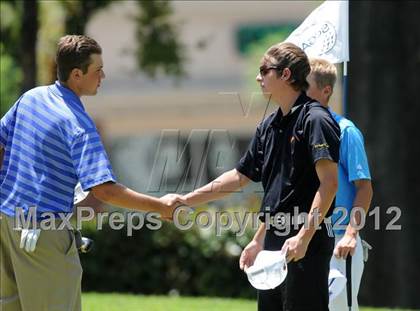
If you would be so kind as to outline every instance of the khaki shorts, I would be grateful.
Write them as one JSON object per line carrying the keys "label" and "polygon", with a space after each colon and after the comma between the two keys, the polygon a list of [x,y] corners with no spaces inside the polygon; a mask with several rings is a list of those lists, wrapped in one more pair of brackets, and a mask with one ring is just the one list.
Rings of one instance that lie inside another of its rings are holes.
{"label": "khaki shorts", "polygon": [[81,286],[82,270],[73,232],[67,229],[42,231],[34,252],[29,253],[19,247],[21,231],[14,230],[14,219],[0,213],[0,311],[76,311],[81,310]]}

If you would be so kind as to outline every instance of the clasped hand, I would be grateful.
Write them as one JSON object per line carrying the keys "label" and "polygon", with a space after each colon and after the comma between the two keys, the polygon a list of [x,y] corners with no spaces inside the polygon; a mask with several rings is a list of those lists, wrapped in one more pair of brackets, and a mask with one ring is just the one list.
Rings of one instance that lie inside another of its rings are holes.
{"label": "clasped hand", "polygon": [[186,199],[181,195],[177,194],[168,194],[164,196],[163,196],[159,199],[165,207],[164,211],[163,209],[162,219],[169,221],[173,221],[173,214],[176,208],[183,205],[187,205]]}

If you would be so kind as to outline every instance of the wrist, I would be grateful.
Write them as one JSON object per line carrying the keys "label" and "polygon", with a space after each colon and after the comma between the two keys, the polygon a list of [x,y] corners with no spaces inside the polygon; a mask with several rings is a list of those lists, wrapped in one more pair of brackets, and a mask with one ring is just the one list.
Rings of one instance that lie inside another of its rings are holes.
{"label": "wrist", "polygon": [[260,237],[254,237],[252,240],[252,242],[257,243],[255,244],[262,245],[263,243],[263,239]]}
{"label": "wrist", "polygon": [[191,192],[189,193],[188,193],[182,196],[182,198],[184,201],[186,205],[191,206],[192,204],[192,197],[193,193]]}
{"label": "wrist", "polygon": [[350,225],[352,224],[349,224],[346,229],[345,234],[346,235],[350,236],[354,238],[357,238],[358,232],[358,230],[357,230]]}
{"label": "wrist", "polygon": [[296,236],[304,242],[304,243],[309,244],[309,243],[312,238],[314,234],[313,230],[307,229],[303,226]]}
{"label": "wrist", "polygon": [[261,245],[263,245],[264,239],[265,239],[266,229],[265,223],[262,223],[258,229],[252,240],[253,241]]}

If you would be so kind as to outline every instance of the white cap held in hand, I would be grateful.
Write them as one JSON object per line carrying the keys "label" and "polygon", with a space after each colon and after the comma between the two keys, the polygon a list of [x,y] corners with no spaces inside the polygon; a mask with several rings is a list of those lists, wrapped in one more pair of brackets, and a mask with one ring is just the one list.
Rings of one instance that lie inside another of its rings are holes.
{"label": "white cap held in hand", "polygon": [[266,250],[259,252],[257,256],[253,265],[245,270],[249,281],[253,287],[260,290],[264,290],[273,289],[280,285],[285,279],[287,275],[287,264],[284,251],[264,251]]}
{"label": "white cap held in hand", "polygon": [[334,256],[330,264],[330,270],[328,279],[329,289],[329,301],[333,301],[343,290],[345,287],[347,281],[345,275],[344,277],[344,273],[340,270],[338,261]]}

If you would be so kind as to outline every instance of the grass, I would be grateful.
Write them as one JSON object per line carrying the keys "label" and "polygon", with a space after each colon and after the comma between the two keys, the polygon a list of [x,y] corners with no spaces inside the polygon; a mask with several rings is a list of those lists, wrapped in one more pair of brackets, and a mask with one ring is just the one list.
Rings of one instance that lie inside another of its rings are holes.
{"label": "grass", "polygon": [[196,310],[205,311],[216,310],[221,311],[225,310],[234,311],[239,311],[256,310],[256,302],[251,300],[239,299],[214,298],[196,297],[178,297],[156,296],[147,296],[123,294],[109,294],[87,293],[82,296],[83,311],[139,311],[143,310],[150,311],[191,311]]}
{"label": "grass", "polygon": [[[84,311],[140,311],[144,310],[149,311],[193,311],[197,310],[202,311],[211,311],[215,310],[220,311],[256,311],[256,301],[243,299],[214,298],[200,297],[179,297],[157,296],[146,296],[127,294],[116,294],[84,293],[82,298],[83,308]],[[360,311],[407,311],[409,310],[395,309],[371,308],[361,308]]]}

